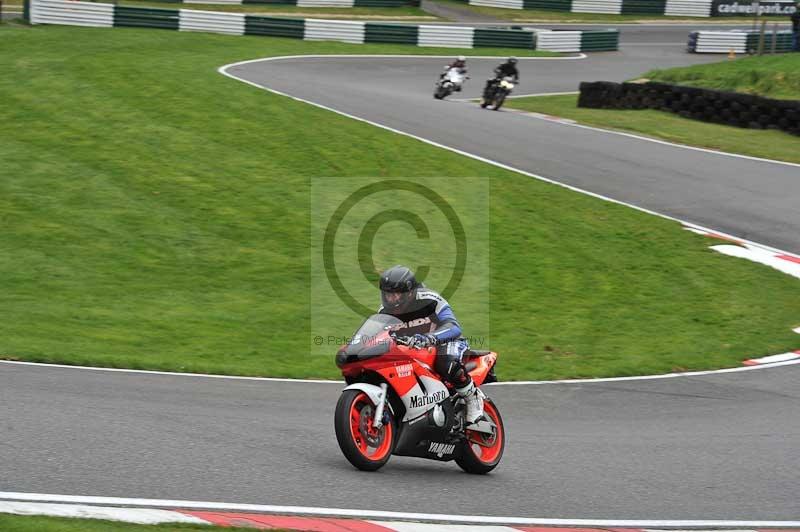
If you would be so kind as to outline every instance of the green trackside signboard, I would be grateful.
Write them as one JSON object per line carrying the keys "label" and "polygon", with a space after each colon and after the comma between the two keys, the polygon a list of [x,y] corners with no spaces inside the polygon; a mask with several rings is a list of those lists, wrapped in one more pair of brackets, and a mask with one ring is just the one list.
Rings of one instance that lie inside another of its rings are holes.
{"label": "green trackside signboard", "polygon": [[712,4],[711,17],[734,16],[753,16],[757,14],[761,16],[784,16],[788,17],[796,11],[796,3],[794,0],[786,1],[779,1],[775,0],[767,1],[758,1],[752,2],[732,0],[714,0]]}

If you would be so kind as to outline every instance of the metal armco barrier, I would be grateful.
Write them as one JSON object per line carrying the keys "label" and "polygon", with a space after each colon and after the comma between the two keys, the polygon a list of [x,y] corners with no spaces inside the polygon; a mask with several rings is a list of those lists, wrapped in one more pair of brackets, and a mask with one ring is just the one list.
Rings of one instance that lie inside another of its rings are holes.
{"label": "metal armco barrier", "polygon": [[615,29],[582,31],[538,30],[397,24],[315,19],[299,19],[185,9],[167,9],[136,7],[68,0],[31,0],[31,24],[64,24],[107,27],[140,27],[244,35],[255,35],[312,40],[324,40],[354,43],[398,43],[431,47],[474,48],[484,47],[534,49],[562,52],[597,51],[613,51],[618,49],[619,32]]}
{"label": "metal armco barrier", "polygon": [[[733,30],[731,31],[694,31],[689,34],[687,45],[687,51],[694,53],[728,53],[732,51],[738,54],[757,52],[759,43],[759,32],[755,30]],[[775,52],[790,52],[792,47],[792,32],[788,30],[782,30],[777,32],[775,40]],[[772,51],[773,32],[769,31],[764,34],[764,49],[768,52]]]}

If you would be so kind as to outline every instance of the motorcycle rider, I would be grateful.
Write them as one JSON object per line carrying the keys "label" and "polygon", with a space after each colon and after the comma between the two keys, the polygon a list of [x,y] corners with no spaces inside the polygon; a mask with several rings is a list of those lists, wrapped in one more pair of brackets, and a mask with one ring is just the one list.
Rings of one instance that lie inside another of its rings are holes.
{"label": "motorcycle rider", "polygon": [[[446,66],[441,74],[439,79],[442,80],[449,71],[454,68],[458,69],[458,72],[462,74],[466,79],[468,70],[466,64],[466,57],[462,55],[463,56],[458,56],[455,60]],[[455,91],[461,91],[461,85],[456,85]]]}
{"label": "motorcycle rider", "polygon": [[468,424],[475,423],[483,414],[483,398],[473,382],[462,361],[463,354],[469,347],[466,339],[461,336],[461,328],[448,302],[440,295],[417,281],[413,272],[407,267],[399,265],[390,268],[381,274],[380,285],[382,305],[378,313],[394,315],[404,323],[397,329],[398,335],[411,337],[409,346],[419,348],[434,346],[438,349],[434,368],[442,379],[452,384],[459,396],[463,398],[466,404],[466,419]]}
{"label": "motorcycle rider", "polygon": [[519,80],[519,73],[516,65],[518,61],[516,57],[509,57],[506,61],[494,69],[495,76],[493,78],[489,78],[484,89],[484,100],[488,97],[490,89],[501,80],[505,77],[512,77],[516,84]]}

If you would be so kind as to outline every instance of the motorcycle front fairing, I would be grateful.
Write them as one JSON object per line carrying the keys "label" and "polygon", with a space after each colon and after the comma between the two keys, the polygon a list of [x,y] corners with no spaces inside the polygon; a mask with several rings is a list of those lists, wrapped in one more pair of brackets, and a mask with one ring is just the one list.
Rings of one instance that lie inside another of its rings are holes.
{"label": "motorcycle front fairing", "polygon": [[399,319],[388,314],[374,314],[366,319],[346,345],[339,349],[336,356],[336,365],[342,369],[346,364],[366,360],[380,356],[387,353],[391,347],[392,340],[389,334],[392,328],[402,323]]}

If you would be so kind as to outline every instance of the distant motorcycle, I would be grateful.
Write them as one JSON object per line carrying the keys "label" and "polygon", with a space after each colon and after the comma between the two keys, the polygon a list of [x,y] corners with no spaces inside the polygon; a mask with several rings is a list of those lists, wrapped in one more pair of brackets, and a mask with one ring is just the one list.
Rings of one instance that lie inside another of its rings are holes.
{"label": "distant motorcycle", "polygon": [[468,77],[465,74],[460,68],[455,67],[449,68],[442,78],[437,81],[435,87],[434,98],[439,99],[443,99],[453,93],[461,90],[463,84]]}
{"label": "distant motorcycle", "polygon": [[490,107],[494,110],[499,110],[508,96],[516,86],[516,82],[513,77],[507,76],[493,83],[486,89],[481,103],[481,107],[484,108]]}

